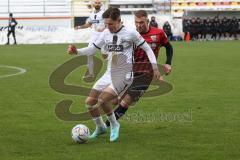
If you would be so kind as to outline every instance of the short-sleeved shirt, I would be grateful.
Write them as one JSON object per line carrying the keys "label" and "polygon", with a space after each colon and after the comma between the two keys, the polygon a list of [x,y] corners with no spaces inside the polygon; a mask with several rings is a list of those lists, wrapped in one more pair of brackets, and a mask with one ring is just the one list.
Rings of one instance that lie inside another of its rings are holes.
{"label": "short-sleeved shirt", "polygon": [[94,30],[96,33],[98,29],[106,28],[105,27],[104,20],[102,16],[102,15],[104,12],[104,10],[102,9],[97,12],[96,11],[92,12],[87,20],[88,23],[92,24]]}

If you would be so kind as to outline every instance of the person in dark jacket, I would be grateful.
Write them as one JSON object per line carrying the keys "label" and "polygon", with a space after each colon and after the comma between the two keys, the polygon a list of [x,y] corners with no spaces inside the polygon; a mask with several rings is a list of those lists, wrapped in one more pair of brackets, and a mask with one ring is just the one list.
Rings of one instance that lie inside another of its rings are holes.
{"label": "person in dark jacket", "polygon": [[230,32],[229,37],[231,38],[233,34],[235,40],[237,40],[237,33],[239,28],[239,24],[237,19],[235,18],[237,17],[233,17],[231,20],[230,25],[230,29],[229,34]]}
{"label": "person in dark jacket", "polygon": [[167,36],[169,40],[172,40],[172,36],[173,36],[170,24],[168,23],[170,22],[165,22],[163,26],[163,29]]}
{"label": "person in dark jacket", "polygon": [[155,27],[158,28],[158,23],[156,21],[155,17],[153,16],[152,15],[151,20],[149,24],[151,27]]}

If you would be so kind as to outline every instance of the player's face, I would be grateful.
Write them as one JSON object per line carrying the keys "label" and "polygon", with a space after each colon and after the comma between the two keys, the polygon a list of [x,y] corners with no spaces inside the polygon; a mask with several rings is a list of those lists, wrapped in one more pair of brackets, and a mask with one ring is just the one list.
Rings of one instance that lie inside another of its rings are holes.
{"label": "player's face", "polygon": [[95,0],[94,3],[94,5],[93,5],[95,9],[95,10],[99,10],[101,7],[101,1],[99,0]]}
{"label": "player's face", "polygon": [[135,23],[136,29],[139,33],[143,33],[147,32],[149,28],[148,25],[148,18],[147,17],[143,17],[139,18],[135,16]]}
{"label": "player's face", "polygon": [[111,33],[117,32],[120,28],[121,26],[121,19],[119,19],[115,21],[114,21],[110,18],[106,18],[104,19],[105,25],[109,30]]}

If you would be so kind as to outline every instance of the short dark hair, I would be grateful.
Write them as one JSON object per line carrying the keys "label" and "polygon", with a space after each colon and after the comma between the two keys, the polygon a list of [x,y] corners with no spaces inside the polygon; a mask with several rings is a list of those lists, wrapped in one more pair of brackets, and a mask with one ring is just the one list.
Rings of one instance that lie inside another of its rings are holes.
{"label": "short dark hair", "polygon": [[120,10],[117,8],[109,7],[111,8],[109,8],[103,13],[102,17],[105,18],[109,18],[113,20],[114,21],[118,20],[118,19],[120,16]]}
{"label": "short dark hair", "polygon": [[139,10],[135,12],[134,15],[139,18],[144,17],[148,17],[148,13],[144,10]]}
{"label": "short dark hair", "polygon": [[9,16],[12,17],[14,15],[11,13],[9,13]]}

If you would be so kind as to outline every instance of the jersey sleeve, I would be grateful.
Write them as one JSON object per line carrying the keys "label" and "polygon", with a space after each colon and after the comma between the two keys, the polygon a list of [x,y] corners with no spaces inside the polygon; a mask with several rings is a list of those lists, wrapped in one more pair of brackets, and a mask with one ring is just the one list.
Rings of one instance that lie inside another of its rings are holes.
{"label": "jersey sleeve", "polygon": [[144,38],[136,31],[134,30],[132,33],[132,39],[136,46],[138,47],[144,44],[145,42]]}
{"label": "jersey sleeve", "polygon": [[105,31],[103,31],[100,35],[98,39],[96,40],[97,41],[92,44],[97,48],[100,49],[104,46],[105,42],[104,39],[105,35]]}
{"label": "jersey sleeve", "polygon": [[92,22],[91,15],[86,19],[86,23],[92,24]]}

